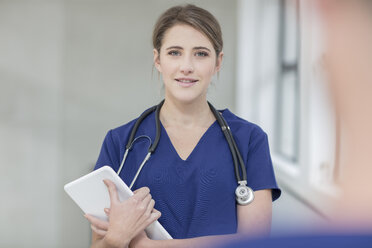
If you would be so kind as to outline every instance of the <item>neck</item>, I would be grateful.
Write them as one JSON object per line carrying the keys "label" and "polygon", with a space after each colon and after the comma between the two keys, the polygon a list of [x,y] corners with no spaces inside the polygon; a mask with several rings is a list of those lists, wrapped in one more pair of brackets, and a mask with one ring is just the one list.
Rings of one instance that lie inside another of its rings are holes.
{"label": "neck", "polygon": [[160,119],[165,127],[170,126],[178,126],[187,127],[204,126],[209,127],[215,119],[210,109],[206,99],[195,101],[188,103],[183,103],[178,101],[174,101],[170,98],[166,98],[164,103],[160,111]]}

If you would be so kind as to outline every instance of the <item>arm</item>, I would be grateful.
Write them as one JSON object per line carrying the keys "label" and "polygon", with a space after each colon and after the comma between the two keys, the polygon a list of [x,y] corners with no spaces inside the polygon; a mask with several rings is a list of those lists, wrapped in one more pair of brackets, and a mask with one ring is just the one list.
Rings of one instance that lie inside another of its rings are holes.
{"label": "arm", "polygon": [[237,206],[238,222],[238,233],[242,234],[245,236],[250,236],[255,237],[260,236],[265,237],[270,235],[271,228],[272,212],[272,196],[271,189],[267,189],[263,190],[255,191],[255,198],[251,205],[243,206]]}
{"label": "arm", "polygon": [[114,246],[110,246],[110,244],[105,241],[104,236],[102,236],[100,235],[94,231],[92,231],[92,241],[91,248],[109,248]]}
{"label": "arm", "polygon": [[245,237],[250,237],[265,236],[269,235],[271,226],[272,206],[272,198],[270,189],[263,190],[255,191],[255,199],[251,204],[244,206],[237,206],[238,224],[238,229],[236,234],[209,236],[200,237],[188,239],[158,240],[149,240],[146,236],[142,235],[137,236],[130,244],[130,247],[148,247],[155,248],[160,247],[164,248],[169,247],[179,248],[188,247],[195,247],[210,246],[215,243],[220,244],[229,240]]}

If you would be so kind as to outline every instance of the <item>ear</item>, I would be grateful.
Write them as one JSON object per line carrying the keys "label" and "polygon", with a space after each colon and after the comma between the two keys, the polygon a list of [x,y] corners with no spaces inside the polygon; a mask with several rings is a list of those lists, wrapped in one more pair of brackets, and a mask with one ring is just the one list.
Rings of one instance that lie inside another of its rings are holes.
{"label": "ear", "polygon": [[160,57],[160,55],[158,51],[156,50],[158,49],[153,49],[153,61],[156,68],[159,72],[161,72]]}
{"label": "ear", "polygon": [[215,72],[219,72],[222,66],[223,56],[224,55],[223,51],[221,51],[218,56],[216,61],[216,65]]}

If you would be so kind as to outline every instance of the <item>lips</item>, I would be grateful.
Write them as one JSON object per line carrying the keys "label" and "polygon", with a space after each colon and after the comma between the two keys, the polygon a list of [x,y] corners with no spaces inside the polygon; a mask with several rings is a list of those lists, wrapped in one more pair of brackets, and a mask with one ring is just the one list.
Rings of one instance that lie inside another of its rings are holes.
{"label": "lips", "polygon": [[181,83],[196,83],[198,80],[190,78],[176,78],[175,80]]}

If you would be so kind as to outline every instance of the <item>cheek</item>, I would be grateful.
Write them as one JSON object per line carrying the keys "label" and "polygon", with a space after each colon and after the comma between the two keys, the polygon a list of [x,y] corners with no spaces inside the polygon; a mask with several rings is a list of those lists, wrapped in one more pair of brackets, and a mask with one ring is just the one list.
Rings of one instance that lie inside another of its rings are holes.
{"label": "cheek", "polygon": [[209,61],[207,62],[205,61],[198,64],[197,65],[197,69],[202,73],[204,77],[211,77],[215,74],[216,66],[215,62],[213,61]]}
{"label": "cheek", "polygon": [[166,59],[162,59],[160,63],[161,68],[161,72],[163,76],[167,76],[173,74],[177,72],[178,64],[173,61],[168,60],[170,59],[164,58]]}

